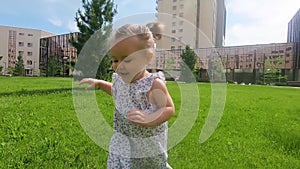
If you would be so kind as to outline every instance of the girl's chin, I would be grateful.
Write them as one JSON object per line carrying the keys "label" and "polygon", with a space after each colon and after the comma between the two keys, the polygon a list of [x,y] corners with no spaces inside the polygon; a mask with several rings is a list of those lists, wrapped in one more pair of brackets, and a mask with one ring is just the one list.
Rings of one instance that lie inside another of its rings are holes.
{"label": "girl's chin", "polygon": [[133,81],[133,77],[131,77],[127,75],[128,76],[124,75],[120,75],[120,76],[125,83],[131,83]]}

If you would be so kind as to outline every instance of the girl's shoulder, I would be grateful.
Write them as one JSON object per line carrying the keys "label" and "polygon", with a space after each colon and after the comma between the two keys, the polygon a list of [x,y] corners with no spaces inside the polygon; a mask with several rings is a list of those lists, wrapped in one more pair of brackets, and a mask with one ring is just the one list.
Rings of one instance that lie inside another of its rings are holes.
{"label": "girl's shoulder", "polygon": [[160,71],[159,72],[155,72],[151,74],[154,76],[152,77],[157,78],[161,80],[165,83],[166,83],[166,79],[164,73]]}
{"label": "girl's shoulder", "polygon": [[153,81],[151,88],[151,90],[157,89],[162,90],[166,90],[166,82],[160,78],[154,78]]}

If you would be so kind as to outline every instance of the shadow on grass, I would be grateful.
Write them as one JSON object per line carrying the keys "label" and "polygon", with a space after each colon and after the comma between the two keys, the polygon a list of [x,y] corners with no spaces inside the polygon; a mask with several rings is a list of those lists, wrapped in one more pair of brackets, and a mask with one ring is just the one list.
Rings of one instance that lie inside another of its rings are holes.
{"label": "shadow on grass", "polygon": [[68,92],[72,92],[72,90],[86,90],[83,88],[64,88],[50,89],[46,89],[32,90],[22,89],[24,88],[20,89],[22,90],[11,92],[2,92],[0,93],[0,97],[13,96],[34,96],[38,95],[39,96],[53,94],[64,93]]}

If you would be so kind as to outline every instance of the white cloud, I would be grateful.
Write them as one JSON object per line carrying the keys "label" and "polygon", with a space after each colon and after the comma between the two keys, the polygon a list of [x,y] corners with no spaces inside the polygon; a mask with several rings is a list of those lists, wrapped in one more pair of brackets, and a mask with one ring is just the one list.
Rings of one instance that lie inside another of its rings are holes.
{"label": "white cloud", "polygon": [[54,25],[59,27],[62,26],[62,21],[59,19],[50,19],[52,18],[48,19],[49,22]]}
{"label": "white cloud", "polygon": [[277,43],[286,42],[287,36],[287,27],[288,23],[296,13],[300,6],[300,0],[291,0],[287,1],[283,0],[227,0],[227,10],[228,14],[227,19],[228,23],[227,24],[226,45],[243,45],[252,44],[273,43]]}
{"label": "white cloud", "polygon": [[77,26],[76,22],[73,21],[69,21],[67,27],[70,31],[71,32],[78,32],[79,30]]}

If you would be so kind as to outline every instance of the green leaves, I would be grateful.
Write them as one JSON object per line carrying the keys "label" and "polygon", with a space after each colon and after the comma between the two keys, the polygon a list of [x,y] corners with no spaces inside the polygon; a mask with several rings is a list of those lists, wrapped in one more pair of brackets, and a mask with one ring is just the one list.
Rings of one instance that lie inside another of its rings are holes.
{"label": "green leaves", "polygon": [[20,54],[17,59],[17,64],[16,62],[15,67],[13,73],[13,74],[17,76],[24,76],[25,74],[25,70],[23,58]]}
{"label": "green leaves", "polygon": [[182,61],[180,65],[181,65],[181,69],[180,80],[186,82],[195,82],[195,78],[193,74],[194,69],[195,71],[195,66],[197,57],[196,53],[188,46],[187,45],[184,51],[183,51],[181,55]]}
{"label": "green leaves", "polygon": [[71,38],[70,43],[77,49],[78,55],[78,60],[75,69],[83,74],[75,77],[78,79],[85,77],[90,77],[104,79],[109,79],[110,75],[109,70],[111,63],[110,59],[107,55],[107,44],[105,44],[111,32],[111,24],[113,20],[114,15],[116,14],[116,10],[114,6],[114,2],[111,0],[93,0],[89,1],[85,0],[82,0],[83,10],[78,9],[75,19],[80,32],[79,33],[77,39]]}

